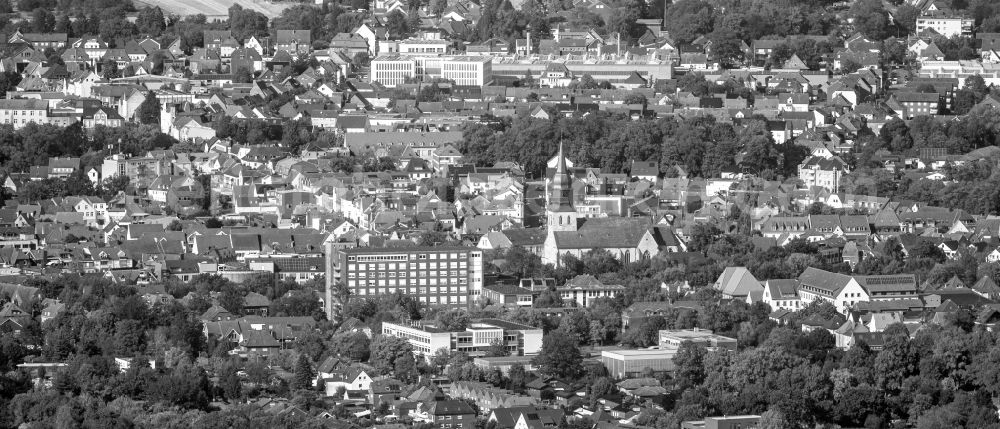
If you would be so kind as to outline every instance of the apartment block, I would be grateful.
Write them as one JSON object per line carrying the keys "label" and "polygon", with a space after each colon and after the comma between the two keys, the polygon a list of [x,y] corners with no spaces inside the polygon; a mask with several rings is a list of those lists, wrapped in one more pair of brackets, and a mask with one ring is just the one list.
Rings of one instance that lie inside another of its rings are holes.
{"label": "apartment block", "polygon": [[951,37],[960,36],[964,34],[971,34],[974,23],[973,18],[956,16],[955,17],[935,16],[924,16],[916,18],[916,24],[915,31],[918,35],[926,29],[931,29],[945,37]]}
{"label": "apartment block", "polygon": [[0,124],[11,124],[15,129],[19,129],[30,123],[43,124],[48,123],[48,104],[45,100],[33,99],[5,99],[0,101]]}

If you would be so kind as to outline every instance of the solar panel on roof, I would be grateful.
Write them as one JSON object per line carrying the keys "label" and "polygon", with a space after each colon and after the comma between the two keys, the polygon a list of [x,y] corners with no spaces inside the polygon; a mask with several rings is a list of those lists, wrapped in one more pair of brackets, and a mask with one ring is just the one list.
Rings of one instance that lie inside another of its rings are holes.
{"label": "solar panel on roof", "polygon": [[893,277],[870,277],[866,278],[866,282],[871,285],[881,285],[892,284],[907,283],[911,281],[913,277],[903,276],[895,276]]}

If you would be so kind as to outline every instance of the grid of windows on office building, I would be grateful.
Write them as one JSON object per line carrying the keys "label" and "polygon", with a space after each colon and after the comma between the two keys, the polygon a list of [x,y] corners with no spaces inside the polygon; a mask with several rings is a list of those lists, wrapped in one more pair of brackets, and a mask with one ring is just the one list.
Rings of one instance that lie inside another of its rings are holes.
{"label": "grid of windows on office building", "polygon": [[463,304],[467,302],[468,284],[469,254],[465,252],[427,253],[359,255],[348,255],[345,268],[346,285],[358,296],[389,294],[399,292],[417,297],[421,302],[432,304]]}

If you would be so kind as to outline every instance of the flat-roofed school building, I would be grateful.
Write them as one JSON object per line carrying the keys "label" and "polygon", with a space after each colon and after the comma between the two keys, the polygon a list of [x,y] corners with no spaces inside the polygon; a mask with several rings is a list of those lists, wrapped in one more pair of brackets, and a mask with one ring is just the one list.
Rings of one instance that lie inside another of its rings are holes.
{"label": "flat-roofed school building", "polygon": [[382,323],[382,334],[407,339],[413,348],[415,355],[429,357],[440,349],[444,349],[450,352],[463,352],[472,357],[481,357],[494,342],[502,341],[511,356],[536,355],[541,350],[543,332],[541,328],[495,319],[482,319],[469,324],[464,331],[449,331],[430,324],[421,324],[408,325],[386,322]]}
{"label": "flat-roofed school building", "polygon": [[621,349],[605,350],[601,352],[601,362],[608,371],[610,376],[617,379],[630,378],[638,376],[648,368],[655,372],[672,372],[675,368],[672,360],[678,350],[674,348],[658,348],[656,349]]}

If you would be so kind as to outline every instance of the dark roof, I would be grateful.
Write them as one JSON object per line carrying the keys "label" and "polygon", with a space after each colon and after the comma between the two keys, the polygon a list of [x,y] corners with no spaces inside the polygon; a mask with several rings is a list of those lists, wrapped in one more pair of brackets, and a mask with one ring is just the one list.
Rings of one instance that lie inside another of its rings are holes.
{"label": "dark roof", "polygon": [[834,297],[851,281],[851,277],[843,274],[825,271],[816,268],[808,267],[799,277],[798,279],[802,285],[807,285],[825,291]]}
{"label": "dark roof", "polygon": [[649,219],[633,218],[607,217],[609,218],[591,218],[585,219],[582,226],[576,231],[559,231],[553,233],[557,244],[560,249],[605,248],[634,248],[651,227]]}
{"label": "dark roof", "polygon": [[915,275],[910,274],[897,274],[893,275],[882,275],[860,276],[855,276],[855,278],[867,291],[876,293],[910,291],[916,291],[917,287]]}
{"label": "dark roof", "polygon": [[466,403],[464,401],[454,400],[440,400],[431,404],[429,411],[430,414],[435,416],[446,415],[475,415],[475,411]]}
{"label": "dark roof", "polygon": [[547,234],[545,230],[534,228],[529,228],[525,229],[510,229],[501,231],[514,246],[519,246],[540,245],[544,243]]}
{"label": "dark roof", "polygon": [[531,290],[514,285],[502,284],[492,285],[484,286],[484,289],[487,289],[503,295],[526,295],[531,294]]}

